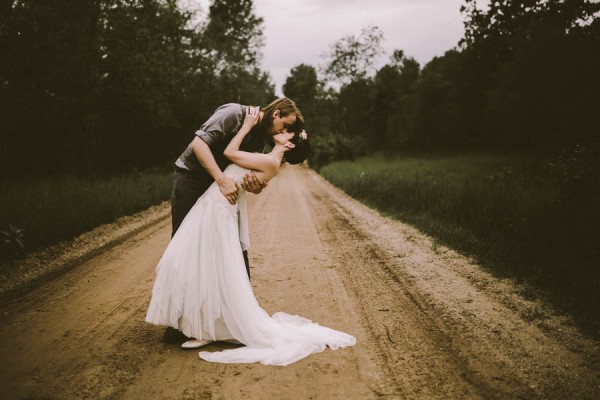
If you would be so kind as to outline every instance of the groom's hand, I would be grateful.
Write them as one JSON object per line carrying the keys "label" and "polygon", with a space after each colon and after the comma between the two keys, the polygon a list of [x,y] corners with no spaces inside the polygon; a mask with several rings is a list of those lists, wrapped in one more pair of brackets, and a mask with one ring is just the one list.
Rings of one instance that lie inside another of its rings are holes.
{"label": "groom's hand", "polygon": [[262,192],[263,188],[267,187],[268,183],[267,181],[261,182],[257,179],[256,175],[252,172],[245,175],[241,184],[241,186],[245,191],[250,192],[255,194],[259,194]]}
{"label": "groom's hand", "polygon": [[223,176],[222,180],[217,181],[217,183],[221,192],[232,205],[236,203],[238,195],[239,189],[235,182],[227,176]]}

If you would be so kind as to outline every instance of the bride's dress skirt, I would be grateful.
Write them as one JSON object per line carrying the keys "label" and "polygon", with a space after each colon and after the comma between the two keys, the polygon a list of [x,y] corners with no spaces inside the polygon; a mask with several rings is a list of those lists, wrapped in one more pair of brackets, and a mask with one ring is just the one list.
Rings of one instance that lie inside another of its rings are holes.
{"label": "bride's dress skirt", "polygon": [[[254,295],[246,271],[242,251],[249,246],[245,192],[241,191],[236,205],[230,205],[220,192],[217,185],[213,184],[195,204],[170,242],[156,269],[156,277],[146,321],[154,324],[170,326],[182,331],[186,336],[199,339],[218,340],[236,339],[247,346],[218,352],[200,352],[200,357],[207,361],[227,363],[245,363],[258,362],[270,365],[287,365],[314,353],[323,351],[327,345],[332,349],[354,345],[356,340],[353,336],[321,326],[304,318],[279,312],[269,316],[259,305]],[[224,172],[237,182],[249,171],[232,164]]]}

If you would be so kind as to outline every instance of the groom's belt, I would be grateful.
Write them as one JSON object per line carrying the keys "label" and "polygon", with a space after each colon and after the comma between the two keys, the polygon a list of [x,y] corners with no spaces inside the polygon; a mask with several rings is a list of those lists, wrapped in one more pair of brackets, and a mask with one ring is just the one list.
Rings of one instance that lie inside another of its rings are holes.
{"label": "groom's belt", "polygon": [[175,171],[178,173],[193,175],[197,175],[190,171],[189,169],[180,167],[176,165],[175,166]]}

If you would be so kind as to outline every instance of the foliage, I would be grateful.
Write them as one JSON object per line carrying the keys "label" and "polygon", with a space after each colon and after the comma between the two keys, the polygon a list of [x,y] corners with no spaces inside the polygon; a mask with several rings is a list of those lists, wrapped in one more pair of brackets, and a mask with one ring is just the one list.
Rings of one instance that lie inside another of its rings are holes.
{"label": "foliage", "polygon": [[[378,68],[374,75],[369,72],[376,54],[380,54],[382,37],[376,28],[371,28],[374,34],[343,37],[331,45],[322,70],[324,74],[312,87],[327,87],[329,91],[321,91],[315,103],[320,114],[311,127],[317,135],[341,135],[360,139],[370,153],[381,151],[394,152],[405,150],[457,150],[502,152],[554,159],[566,149],[572,149],[578,145],[586,149],[593,147],[597,140],[600,123],[600,80],[597,76],[600,66],[600,3],[587,0],[504,0],[491,2],[488,10],[478,9],[476,0],[466,0],[462,9],[465,19],[465,35],[459,46],[432,60],[422,67],[400,49],[395,51],[388,63]],[[320,143],[336,143],[335,138]],[[324,160],[340,158],[328,156]]]}
{"label": "foliage", "polygon": [[592,145],[587,147],[579,145],[564,149],[549,165],[552,169],[552,173],[557,181],[557,186],[559,189],[558,196],[556,200],[561,203],[581,204],[591,200],[600,202],[600,142],[597,142]]}
{"label": "foliage", "polygon": [[461,94],[462,65],[462,55],[455,51],[449,51],[443,57],[435,58],[424,67],[414,97],[413,131],[409,140],[413,147],[431,149],[463,149],[468,148],[468,139],[464,136],[467,131],[464,125],[464,120],[476,121],[475,116],[464,116],[461,107]]}
{"label": "foliage", "polygon": [[261,56],[260,51],[264,43],[262,28],[263,19],[253,14],[253,0],[239,0],[235,1],[225,0],[214,0],[210,6],[209,21],[204,32],[204,38],[205,46],[212,59],[216,59],[219,71],[230,68],[251,70],[256,67]]}
{"label": "foliage", "polygon": [[0,242],[0,258],[4,257],[6,253],[7,254],[13,254],[21,251],[25,248],[24,233],[24,229],[18,227],[8,223],[8,229],[4,230],[0,230],[0,238],[2,238],[2,242]]}
{"label": "foliage", "polygon": [[209,20],[203,33],[200,43],[204,57],[211,60],[213,70],[216,75],[215,99],[220,103],[237,102],[247,104],[266,104],[275,98],[274,89],[269,76],[259,69],[259,61],[261,57],[261,49],[264,44],[262,29],[263,19],[253,14],[253,0],[214,0],[210,7]]}
{"label": "foliage", "polygon": [[323,132],[320,132],[312,138],[312,143],[313,151],[309,160],[310,165],[317,170],[326,165],[333,162],[343,160],[354,159],[366,154],[366,145],[361,137],[351,137],[339,134]]}
{"label": "foliage", "polygon": [[[344,110],[341,115],[336,113],[345,100],[343,96],[332,95],[332,89],[326,90],[323,81],[319,80],[316,68],[306,64],[300,64],[292,69],[283,87],[284,95],[293,99],[302,111],[305,117],[306,123],[305,127],[311,136],[313,150],[309,161],[312,167],[318,169],[322,166],[333,161],[344,159],[352,159],[365,154],[366,146],[364,139],[358,136],[357,132],[339,132],[340,127],[353,126],[346,121],[352,118],[353,110]],[[360,90],[361,85],[368,85],[367,80],[360,83],[354,83],[345,91]],[[347,98],[351,100],[352,94],[348,92]],[[367,103],[362,107],[370,107]]]}
{"label": "foliage", "polygon": [[318,78],[316,69],[313,66],[305,64],[300,64],[291,68],[290,75],[287,77],[282,89],[285,96],[294,100],[304,115],[306,123],[305,127],[309,132],[311,127],[320,125],[316,120],[320,119],[319,107],[319,103],[322,97],[322,83]]}
{"label": "foliage", "polygon": [[[193,41],[195,33],[183,27],[188,17],[179,11],[174,3],[167,7],[168,3],[147,1],[129,8],[124,4],[106,9],[105,26],[101,36],[101,52],[99,66],[101,75],[96,103],[91,112],[97,111],[96,141],[98,158],[101,164],[111,159],[109,166],[104,164],[102,169],[117,172],[122,168],[145,167],[166,159],[165,149],[174,152],[176,148],[172,142],[171,132],[183,129],[175,104],[186,107],[185,89],[191,79],[189,72],[193,65],[187,53],[188,47],[182,43]],[[144,154],[144,157],[136,157],[132,154]],[[138,136],[143,131],[144,141]]]}
{"label": "foliage", "polygon": [[393,54],[389,63],[377,71],[374,80],[374,96],[369,117],[372,121],[371,131],[367,139],[372,150],[397,150],[409,144],[414,127],[414,119],[415,105],[414,98],[420,73],[420,65],[412,58],[406,57],[401,50],[396,50]]}
{"label": "foliage", "polygon": [[373,67],[376,59],[383,51],[381,44],[383,37],[383,32],[376,26],[370,26],[363,29],[360,35],[349,35],[342,38],[330,45],[329,52],[324,55],[327,61],[324,71],[329,80],[347,84],[354,80],[361,80],[366,78]]}
{"label": "foliage", "polygon": [[70,176],[14,179],[0,182],[0,220],[10,228],[0,230],[0,237],[3,241],[8,240],[7,246],[0,245],[0,259],[18,255],[22,251],[28,252],[59,241],[69,239],[102,224],[111,222],[119,217],[137,212],[169,199],[172,184],[170,168],[163,167],[121,174],[107,178],[99,178],[92,187],[85,178]]}
{"label": "foliage", "polygon": [[177,0],[141,0],[47,1],[24,0],[16,2],[3,2],[0,11],[0,130],[2,134],[0,145],[0,171],[7,176],[38,176],[57,173],[86,175],[92,183],[104,175],[173,161],[189,141],[193,133],[219,104],[236,101],[263,105],[274,98],[274,91],[268,75],[258,67],[262,42],[262,20],[253,14],[252,0],[213,1],[208,19],[200,24],[192,23],[193,13],[179,9]]}
{"label": "foliage", "polygon": [[[466,17],[463,62],[475,76],[476,87],[465,87],[465,91],[479,90],[484,96],[472,96],[472,103],[479,102],[481,119],[471,130],[480,130],[477,142],[510,150],[519,148],[529,153],[555,153],[577,143],[588,143],[593,140],[592,127],[600,121],[596,112],[600,100],[594,95],[600,88],[600,82],[595,76],[600,64],[600,57],[597,51],[600,41],[599,4],[586,0],[556,0],[502,1],[490,3],[490,8],[486,12],[477,9],[475,2],[468,0],[463,8]],[[476,105],[467,103],[466,106],[477,109]]]}
{"label": "foliage", "polygon": [[373,102],[374,90],[372,79],[356,79],[351,82],[341,87],[336,100],[338,112],[336,116],[339,133],[345,136],[358,137],[365,139],[366,134],[369,130],[372,121],[370,117],[371,106]]}
{"label": "foliage", "polygon": [[[523,33],[536,24],[541,24],[566,33],[590,23],[595,19],[595,15],[600,9],[598,2],[591,0],[503,0],[490,2],[488,11],[483,11],[477,7],[477,0],[466,0],[460,11],[465,14],[465,35],[461,43],[468,47],[481,45],[483,43],[495,45],[499,51],[502,44],[508,45],[513,38]],[[510,50],[507,45],[503,50]],[[495,52],[496,56],[501,53]]]}

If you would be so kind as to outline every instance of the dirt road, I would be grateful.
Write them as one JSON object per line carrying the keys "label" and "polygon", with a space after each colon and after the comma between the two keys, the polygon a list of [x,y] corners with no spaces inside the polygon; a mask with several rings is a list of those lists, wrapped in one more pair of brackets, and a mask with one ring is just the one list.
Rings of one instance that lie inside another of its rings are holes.
{"label": "dirt road", "polygon": [[[162,341],[163,328],[143,323],[157,263],[169,239],[170,221],[163,212],[156,222],[99,251],[87,259],[0,306],[0,398],[5,399],[372,399],[600,399],[599,344],[580,335],[567,318],[555,314],[544,304],[523,298],[522,288],[509,281],[496,279],[466,258],[437,244],[415,229],[383,217],[340,192],[307,168],[285,167],[264,193],[250,198],[252,284],[260,304],[270,313],[280,310],[301,315],[357,337],[356,347],[316,354],[287,367],[210,364],[199,359],[196,351],[185,351]],[[212,344],[208,350],[227,348],[227,344]]]}

